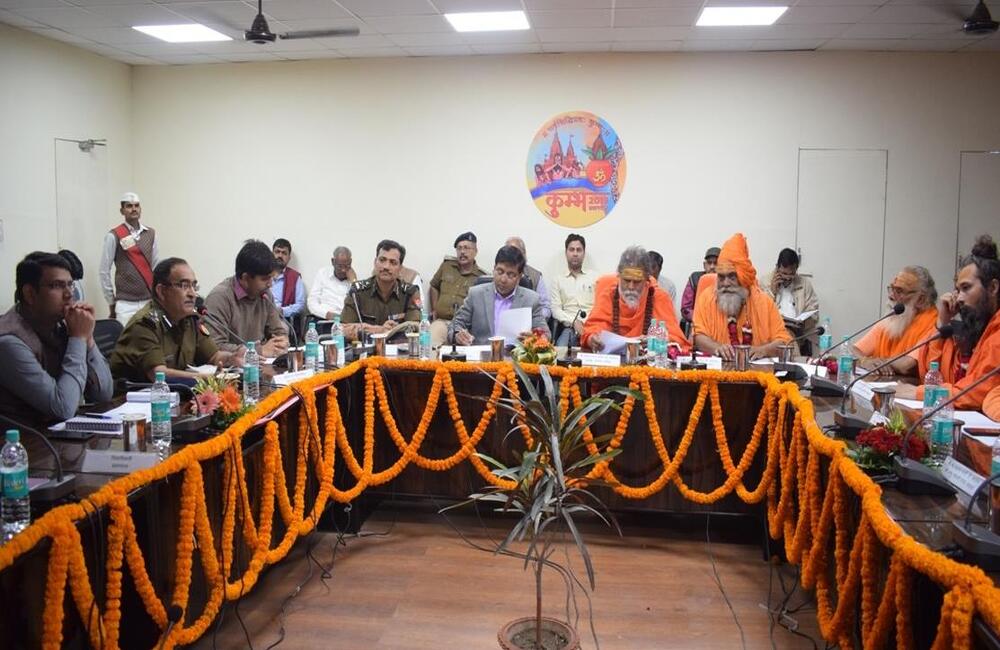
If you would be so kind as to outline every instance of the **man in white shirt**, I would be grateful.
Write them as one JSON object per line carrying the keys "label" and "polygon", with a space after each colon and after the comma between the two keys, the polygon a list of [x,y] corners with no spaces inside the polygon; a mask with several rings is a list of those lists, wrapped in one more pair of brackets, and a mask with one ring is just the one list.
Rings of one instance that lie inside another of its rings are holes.
{"label": "man in white shirt", "polygon": [[[109,316],[126,325],[133,315],[151,299],[152,271],[159,259],[155,231],[141,223],[141,206],[139,196],[133,192],[127,192],[120,198],[120,212],[125,220],[105,235],[103,244],[99,275],[102,292],[109,305]],[[111,274],[112,264],[115,268],[114,280]]]}
{"label": "man in white shirt", "polygon": [[583,325],[594,304],[594,286],[597,276],[591,271],[583,270],[586,251],[586,241],[582,235],[572,233],[565,239],[565,252],[567,267],[565,271],[555,274],[549,292],[552,315],[562,326],[556,340],[556,346],[565,346],[569,344],[571,334],[575,334],[574,341],[578,342],[583,330]]}
{"label": "man in white shirt", "polygon": [[312,315],[321,320],[331,320],[343,311],[344,302],[352,283],[356,278],[352,267],[352,252],[346,247],[340,246],[334,249],[330,267],[324,268],[318,272],[309,292],[307,303],[308,310]]}

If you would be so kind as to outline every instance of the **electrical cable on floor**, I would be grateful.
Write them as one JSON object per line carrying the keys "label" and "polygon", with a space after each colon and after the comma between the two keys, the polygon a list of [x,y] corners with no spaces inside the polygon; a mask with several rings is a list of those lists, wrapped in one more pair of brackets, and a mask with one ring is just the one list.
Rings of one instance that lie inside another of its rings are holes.
{"label": "electrical cable on floor", "polygon": [[746,649],[745,637],[743,628],[726,592],[722,583],[721,578],[718,572],[711,544],[710,535],[710,518],[711,510],[706,513],[706,547],[710,559],[715,581],[717,586],[721,593],[726,604],[730,611],[739,631],[741,640],[741,648]]}

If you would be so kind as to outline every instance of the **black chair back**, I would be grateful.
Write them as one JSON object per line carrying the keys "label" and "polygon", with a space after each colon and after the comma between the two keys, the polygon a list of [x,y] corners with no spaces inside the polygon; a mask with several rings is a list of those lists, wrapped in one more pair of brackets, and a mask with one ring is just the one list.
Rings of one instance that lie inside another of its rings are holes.
{"label": "black chair back", "polygon": [[124,327],[120,322],[115,319],[100,319],[95,322],[94,336],[95,342],[102,355],[108,360]]}

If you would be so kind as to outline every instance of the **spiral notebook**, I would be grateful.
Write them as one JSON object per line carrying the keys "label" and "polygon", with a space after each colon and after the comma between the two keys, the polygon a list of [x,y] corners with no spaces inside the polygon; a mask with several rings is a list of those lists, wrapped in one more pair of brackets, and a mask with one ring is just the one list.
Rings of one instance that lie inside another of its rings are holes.
{"label": "spiral notebook", "polygon": [[65,421],[65,430],[70,431],[108,433],[121,433],[122,426],[120,418],[102,418],[83,416],[76,416]]}

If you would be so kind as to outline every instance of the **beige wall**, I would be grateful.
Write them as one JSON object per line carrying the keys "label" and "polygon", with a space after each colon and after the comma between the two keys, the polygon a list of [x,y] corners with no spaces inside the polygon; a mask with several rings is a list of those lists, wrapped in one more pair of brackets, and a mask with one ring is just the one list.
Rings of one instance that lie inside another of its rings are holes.
{"label": "beige wall", "polygon": [[94,236],[83,241],[63,243],[78,253],[84,263],[87,297],[103,307],[97,276],[101,235],[115,223],[116,211],[114,200],[130,185],[132,176],[131,67],[73,47],[0,24],[0,218],[3,222],[4,239],[0,247],[0,308],[5,309],[13,303],[14,267],[25,254],[34,250],[56,250],[55,138],[107,138],[108,215],[106,220],[93,224]]}
{"label": "beige wall", "polygon": [[[150,222],[163,222],[161,250],[191,257],[204,284],[228,274],[241,238],[288,236],[308,280],[339,243],[352,247],[359,272],[367,268],[377,239],[393,236],[410,248],[409,263],[429,277],[459,231],[474,229],[480,236],[481,261],[488,267],[505,234],[520,233],[527,239],[529,260],[542,268],[558,260],[567,230],[546,221],[529,201],[524,180],[525,151],[536,129],[555,112],[589,109],[607,118],[624,140],[630,173],[621,203],[608,219],[583,231],[597,265],[611,270],[623,245],[639,241],[666,254],[665,270],[678,284],[697,266],[705,247],[740,229],[748,234],[754,259],[762,273],[772,267],[778,249],[795,241],[797,161],[799,147],[876,148],[889,150],[885,265],[890,274],[903,263],[924,263],[947,285],[953,265],[960,149],[1000,148],[1000,57],[993,55],[802,53],[794,54],[618,55],[565,55],[350,61],[323,61],[183,67],[142,67],[134,69],[135,175]],[[850,232],[836,246],[870,233]]]}

